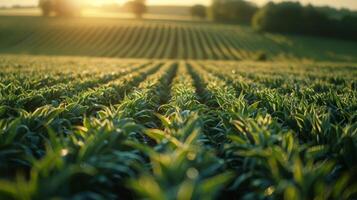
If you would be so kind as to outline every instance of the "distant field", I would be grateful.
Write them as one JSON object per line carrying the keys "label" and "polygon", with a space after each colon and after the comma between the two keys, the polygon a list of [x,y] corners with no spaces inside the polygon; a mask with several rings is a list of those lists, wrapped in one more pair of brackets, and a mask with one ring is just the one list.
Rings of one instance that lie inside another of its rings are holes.
{"label": "distant field", "polygon": [[33,17],[8,17],[2,16],[0,20],[0,53],[59,55],[75,55],[105,57],[130,58],[173,59],[226,60],[287,60],[346,61],[352,62],[357,60],[357,43],[355,42],[312,37],[290,36],[274,34],[259,34],[246,27],[205,23],[162,20],[148,20],[144,21],[94,18],[72,19],[64,19]]}

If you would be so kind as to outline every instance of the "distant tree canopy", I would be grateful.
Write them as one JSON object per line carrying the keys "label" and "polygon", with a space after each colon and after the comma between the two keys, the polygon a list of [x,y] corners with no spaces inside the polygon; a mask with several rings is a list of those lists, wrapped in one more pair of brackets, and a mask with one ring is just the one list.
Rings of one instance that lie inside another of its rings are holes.
{"label": "distant tree canopy", "polygon": [[193,17],[197,17],[203,19],[207,17],[207,10],[206,6],[202,5],[194,5],[193,7],[192,5],[190,12],[191,10],[191,14]]}
{"label": "distant tree canopy", "polygon": [[41,8],[43,16],[48,16],[52,13],[50,12],[53,12],[54,6],[54,1],[46,0],[40,0],[39,3],[39,7]]}
{"label": "distant tree canopy", "polygon": [[324,6],[320,7],[316,7],[317,10],[329,16],[330,17],[337,19],[340,19],[348,15],[357,16],[357,11],[353,11],[345,8],[339,9],[338,9],[331,7],[327,6]]}
{"label": "distant tree canopy", "polygon": [[353,39],[357,40],[357,16],[350,15],[340,18],[331,17],[311,5],[303,6],[299,3],[293,2],[283,2],[281,3],[269,3],[258,11],[255,15],[252,22],[253,28],[258,31],[278,32],[285,33],[290,33],[303,34],[333,37],[347,39]]}
{"label": "distant tree canopy", "polygon": [[255,4],[248,2],[244,0],[213,0],[213,3],[211,8],[211,12],[212,18],[216,21],[237,23],[250,24],[253,16],[257,12],[258,8]]}
{"label": "distant tree canopy", "polygon": [[145,0],[133,0],[129,1],[123,6],[131,12],[135,14],[138,19],[142,18],[142,15],[147,11],[146,2]]}
{"label": "distant tree canopy", "polygon": [[80,14],[80,6],[78,1],[74,0],[39,0],[39,6],[41,9],[44,16],[49,16],[53,14],[59,16],[76,16]]}
{"label": "distant tree canopy", "polygon": [[323,15],[324,14],[318,12],[311,6],[305,7],[307,8],[302,7],[300,3],[294,2],[284,2],[277,4],[273,3],[269,3],[257,12],[253,20],[253,26],[256,30],[263,31],[271,31],[293,33],[306,33],[314,31],[315,32],[322,31],[320,27],[312,26],[315,25],[323,26],[328,20],[327,16]]}

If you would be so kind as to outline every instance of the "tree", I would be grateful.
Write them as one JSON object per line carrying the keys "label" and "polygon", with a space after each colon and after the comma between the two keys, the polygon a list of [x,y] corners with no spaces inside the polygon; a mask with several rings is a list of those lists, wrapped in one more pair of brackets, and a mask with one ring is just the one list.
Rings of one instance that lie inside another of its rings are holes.
{"label": "tree", "polygon": [[197,17],[202,19],[206,18],[207,14],[207,8],[203,5],[193,5],[195,6],[191,7],[191,14],[193,17]]}
{"label": "tree", "polygon": [[261,31],[269,31],[286,32],[290,33],[295,32],[301,30],[302,18],[302,7],[300,3],[290,2],[285,2],[277,4],[271,2],[259,10],[253,18],[253,26],[256,30]]}
{"label": "tree", "polygon": [[147,11],[147,6],[146,8],[145,0],[134,0],[127,2],[124,7],[128,9],[129,11],[130,9],[130,12],[134,13],[137,18],[140,19],[141,19],[143,14]]}
{"label": "tree", "polygon": [[253,16],[258,11],[258,7],[254,4],[243,0],[213,0],[213,3],[211,7],[211,12],[212,16],[215,21],[230,22],[237,23],[250,24]]}
{"label": "tree", "polygon": [[51,0],[40,0],[39,2],[39,6],[41,9],[43,16],[47,16],[51,15],[51,11],[52,12],[54,8],[54,4],[53,6],[54,2]]}
{"label": "tree", "polygon": [[80,7],[79,0],[39,0],[39,6],[41,9],[44,17],[45,16],[51,16],[49,15],[54,14],[57,16],[75,16],[79,15],[80,11]]}

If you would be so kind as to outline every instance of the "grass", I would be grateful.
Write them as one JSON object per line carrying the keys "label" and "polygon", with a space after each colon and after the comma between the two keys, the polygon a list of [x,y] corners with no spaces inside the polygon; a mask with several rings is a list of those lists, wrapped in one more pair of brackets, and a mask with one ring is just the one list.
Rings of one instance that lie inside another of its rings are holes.
{"label": "grass", "polygon": [[8,16],[0,16],[0,53],[48,55],[69,55],[103,57],[160,59],[188,59],[211,60],[257,60],[261,61],[268,60],[299,60],[356,62],[357,51],[355,42],[322,38],[272,34],[262,34],[256,33],[247,27],[207,23],[161,20],[147,20],[143,21],[101,18],[87,18],[66,20],[62,19],[34,17]]}
{"label": "grass", "polygon": [[0,63],[0,199],[205,199],[353,199],[357,197],[356,169],[357,133],[357,84],[357,66],[353,63],[282,61],[267,61],[263,62],[243,61],[136,59],[2,55]]}

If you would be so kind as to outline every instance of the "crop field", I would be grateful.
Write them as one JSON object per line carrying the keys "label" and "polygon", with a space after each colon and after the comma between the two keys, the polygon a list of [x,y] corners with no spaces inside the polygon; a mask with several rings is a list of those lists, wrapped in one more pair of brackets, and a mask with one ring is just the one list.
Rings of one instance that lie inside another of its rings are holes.
{"label": "crop field", "polygon": [[31,16],[0,16],[0,200],[29,200],[66,199],[81,200],[124,199],[185,200],[233,199],[252,200],[353,200],[357,197],[357,42],[306,36],[258,33],[246,26],[213,23],[206,21],[134,20],[111,18],[46,18]]}
{"label": "crop field", "polygon": [[[1,55],[0,63],[0,199],[181,199],[322,199],[357,199],[357,135],[357,65],[352,63],[314,62],[276,62],[151,59],[123,59],[78,57]],[[40,40],[30,40],[21,42],[25,44],[39,44]]]}
{"label": "crop field", "polygon": [[154,20],[139,21],[131,20],[87,18],[83,19],[51,19],[36,17],[11,17],[1,16],[0,21],[0,53],[50,55],[67,55],[126,58],[171,59],[225,60],[303,60],[357,62],[357,42],[330,39],[315,37],[290,36],[275,34],[259,34],[247,27],[207,23]]}

